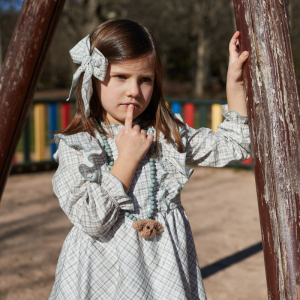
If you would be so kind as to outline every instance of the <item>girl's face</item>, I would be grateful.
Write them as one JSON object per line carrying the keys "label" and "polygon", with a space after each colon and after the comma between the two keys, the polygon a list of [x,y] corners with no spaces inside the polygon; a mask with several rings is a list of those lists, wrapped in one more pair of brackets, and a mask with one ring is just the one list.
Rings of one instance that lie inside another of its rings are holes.
{"label": "girl's face", "polygon": [[98,96],[106,113],[106,117],[110,123],[124,124],[128,104],[134,104],[134,108],[133,117],[134,119],[142,113],[147,107],[151,99],[154,85],[155,75],[155,69],[153,59],[150,55],[139,59],[125,61],[121,63],[113,63],[108,65],[106,77],[103,82],[96,80],[96,87]]}

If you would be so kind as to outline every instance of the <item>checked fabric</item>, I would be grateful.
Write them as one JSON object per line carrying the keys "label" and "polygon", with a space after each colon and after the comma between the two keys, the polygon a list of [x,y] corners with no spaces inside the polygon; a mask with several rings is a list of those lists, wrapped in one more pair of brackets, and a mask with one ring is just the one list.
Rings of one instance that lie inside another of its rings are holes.
{"label": "checked fabric", "polygon": [[[54,157],[58,161],[59,166],[53,178],[53,188],[62,209],[74,225],[63,245],[57,266],[54,285],[49,300],[77,300],[81,299],[100,300],[205,300],[206,297],[192,234],[188,219],[180,199],[180,192],[193,173],[193,169],[186,167],[186,163],[202,166],[222,167],[232,161],[242,161],[248,159],[251,151],[247,117],[241,116],[235,111],[227,111],[227,106],[223,106],[223,113],[225,120],[218,127],[219,132],[215,133],[207,128],[194,129],[185,124],[181,129],[180,135],[185,148],[185,153],[180,153],[161,136],[159,144],[160,154],[155,161],[157,179],[155,189],[155,196],[157,204],[154,216],[164,227],[164,232],[148,240],[142,239],[132,227],[132,221],[124,216],[124,210],[139,218],[145,218],[149,210],[150,202],[148,193],[150,184],[150,170],[148,153],[142,160],[134,176],[128,195],[124,191],[122,184],[114,175],[109,172],[103,142],[98,134],[96,139],[85,133],[78,133],[70,136],[54,135],[58,149]],[[113,135],[107,139],[111,149],[115,161],[118,153],[114,140],[118,133],[125,126],[118,124],[110,124]]]}

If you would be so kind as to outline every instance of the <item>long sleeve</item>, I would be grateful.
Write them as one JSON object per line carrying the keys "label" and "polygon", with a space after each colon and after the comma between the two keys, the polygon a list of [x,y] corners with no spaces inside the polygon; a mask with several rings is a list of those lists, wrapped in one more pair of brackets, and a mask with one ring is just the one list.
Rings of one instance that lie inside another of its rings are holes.
{"label": "long sleeve", "polygon": [[185,124],[185,129],[183,130],[183,134],[185,142],[186,158],[186,162],[192,164],[200,166],[222,167],[233,161],[243,161],[249,158],[251,154],[251,148],[248,121],[247,116],[241,116],[235,110],[228,111],[227,105],[222,106],[222,113],[225,119],[218,127],[218,132],[214,132],[210,129],[206,128],[194,129]]}
{"label": "long sleeve", "polygon": [[[118,218],[120,209],[129,210],[133,210],[133,205],[131,200],[125,192],[122,183],[112,174],[106,170],[102,170],[100,165],[104,163],[103,155],[98,155],[91,150],[88,156],[86,151],[70,147],[64,140],[60,139],[58,143],[59,147],[57,152],[56,157],[59,162],[59,166],[52,180],[54,192],[58,199],[61,207],[73,224],[89,235],[95,237],[104,236],[111,228]],[[87,157],[93,168],[87,167],[83,162]]]}

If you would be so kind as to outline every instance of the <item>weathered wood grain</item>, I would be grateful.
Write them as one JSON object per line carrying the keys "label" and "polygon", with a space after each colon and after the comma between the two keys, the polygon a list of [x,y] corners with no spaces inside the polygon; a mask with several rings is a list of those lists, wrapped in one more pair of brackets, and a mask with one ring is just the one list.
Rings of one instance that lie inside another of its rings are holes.
{"label": "weathered wood grain", "polygon": [[64,4],[65,0],[25,0],[22,7],[3,65],[0,77],[0,181],[0,200],[4,188],[7,177],[10,171],[15,151],[26,121],[39,77],[41,73],[50,44]]}
{"label": "weathered wood grain", "polygon": [[300,138],[299,99],[287,17],[286,15],[285,0],[234,0],[234,4],[237,26],[241,34],[240,42],[242,51],[246,50],[251,53],[244,67],[243,73],[247,102],[254,165],[264,253],[269,299],[300,299],[300,205],[299,201],[300,189]]}

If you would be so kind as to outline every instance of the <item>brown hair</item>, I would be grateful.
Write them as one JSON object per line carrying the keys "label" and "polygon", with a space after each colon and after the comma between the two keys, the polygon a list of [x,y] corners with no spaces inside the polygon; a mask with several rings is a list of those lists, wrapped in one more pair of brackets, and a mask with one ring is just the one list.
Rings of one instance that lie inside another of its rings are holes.
{"label": "brown hair", "polygon": [[[166,105],[162,93],[162,68],[161,61],[156,43],[152,35],[147,28],[138,23],[128,20],[119,19],[105,22],[95,28],[90,35],[91,47],[91,54],[95,47],[105,56],[110,63],[121,62],[135,59],[150,55],[153,57],[156,72],[152,97],[149,104],[140,116],[146,122],[140,127],[143,129],[149,126],[154,126],[156,130],[155,157],[158,151],[159,132],[163,133],[165,138],[182,154],[184,150],[179,133],[179,128],[184,125],[173,113]],[[86,118],[81,92],[83,73],[77,88],[77,104],[75,116],[68,127],[64,130],[56,132],[62,134],[69,135],[81,132],[87,132],[95,138],[95,129],[107,136],[108,134],[99,123],[97,128],[93,120],[102,119],[107,123],[105,111],[96,92],[96,87],[94,81],[94,77],[92,78],[93,92],[90,102],[90,116]]]}

